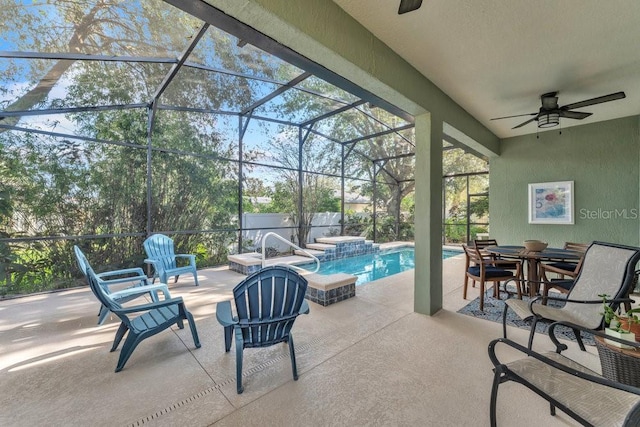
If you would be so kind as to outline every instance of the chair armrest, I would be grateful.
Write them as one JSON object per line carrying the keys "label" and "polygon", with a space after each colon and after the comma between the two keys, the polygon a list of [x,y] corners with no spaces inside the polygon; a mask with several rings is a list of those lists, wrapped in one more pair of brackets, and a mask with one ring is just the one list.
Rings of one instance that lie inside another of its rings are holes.
{"label": "chair armrest", "polygon": [[[542,303],[545,299],[546,301],[550,300],[583,304],[602,304],[604,300],[576,300],[570,299],[560,298],[549,296],[545,297],[539,296],[529,301],[529,311],[534,315],[539,316],[534,309],[534,305],[538,305],[538,302]],[[607,300],[606,302],[614,302],[618,303],[631,302],[636,302],[629,298],[620,298],[618,299]],[[586,329],[588,331],[592,331],[587,329]]]}
{"label": "chair armrest", "polygon": [[163,264],[162,263],[159,259],[155,259],[149,258],[144,260],[145,263],[150,265],[153,267],[153,271],[154,277],[158,277],[159,276],[159,272],[164,270]]}
{"label": "chair armrest", "polygon": [[[576,274],[575,269],[570,271],[549,265],[541,264],[540,267],[544,275],[544,272],[551,272],[564,275],[568,275],[575,278]],[[576,266],[577,268],[577,263]]]}
{"label": "chair armrest", "polygon": [[308,314],[310,310],[308,305],[307,300],[303,300],[302,304],[299,311],[299,314]]}
{"label": "chair armrest", "polygon": [[[145,275],[143,270],[139,267],[134,267],[136,268],[132,268],[117,270],[110,271],[99,273],[98,272],[95,276],[102,279],[110,276],[128,274],[133,274],[136,276],[143,276]],[[104,279],[107,280],[109,279]]]}
{"label": "chair armrest", "polygon": [[154,285],[148,285],[132,288],[130,288],[119,291],[113,292],[108,295],[112,298],[118,298],[127,296],[132,295],[150,293],[150,292],[159,291],[163,293],[165,300],[167,300],[171,298],[168,288],[166,284],[158,284]]}
{"label": "chair armrest", "polygon": [[120,309],[113,310],[115,313],[126,314],[156,309],[173,305],[184,305],[183,299],[181,297],[177,297],[159,302],[150,303],[136,306],[128,307],[124,307]]}
{"label": "chair armrest", "polygon": [[[133,268],[120,270],[110,271],[97,274],[95,275],[103,284],[108,285],[130,282],[138,280],[142,280],[146,281],[148,278],[144,272],[141,268],[137,267],[138,268]],[[134,274],[129,276],[111,279],[108,277],[122,275],[124,274]]]}
{"label": "chair armrest", "polygon": [[182,258],[181,259],[185,258],[189,259],[189,262],[191,266],[195,267],[195,262],[196,256],[192,254],[177,254],[175,255],[176,261],[178,258]]}
{"label": "chair armrest", "polygon": [[225,327],[232,326],[238,324],[238,320],[232,316],[231,303],[230,301],[223,301],[217,303],[216,308],[216,317],[219,323]]}
{"label": "chair armrest", "polygon": [[556,352],[560,353],[563,350],[567,348],[566,344],[560,343],[555,334],[555,330],[558,325],[566,326],[567,327],[607,339],[613,341],[625,344],[636,349],[636,350],[640,349],[640,342],[634,341],[629,341],[613,336],[608,335],[602,331],[589,329],[583,326],[566,321],[558,321],[551,324],[549,328],[549,335],[552,341],[557,348]]}
{"label": "chair armrest", "polygon": [[[604,301],[602,299],[596,300],[579,300],[569,299],[558,297],[549,296],[545,299],[550,300],[554,300],[564,302],[568,302],[584,304],[602,304],[603,302],[610,303],[623,303],[627,302],[634,303],[635,300],[628,298],[623,298],[611,299]],[[539,296],[534,299],[531,302],[537,301],[543,298]]]}
{"label": "chair armrest", "polygon": [[495,259],[497,260],[487,260],[483,263],[491,265],[513,265],[521,262],[517,260]]}

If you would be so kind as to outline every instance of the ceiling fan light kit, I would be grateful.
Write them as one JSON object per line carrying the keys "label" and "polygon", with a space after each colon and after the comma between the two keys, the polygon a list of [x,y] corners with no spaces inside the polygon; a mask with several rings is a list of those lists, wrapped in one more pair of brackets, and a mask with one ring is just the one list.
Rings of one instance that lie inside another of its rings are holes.
{"label": "ceiling fan light kit", "polygon": [[538,128],[548,128],[553,127],[559,125],[559,120],[560,116],[559,113],[549,113],[545,114],[541,114],[538,118]]}

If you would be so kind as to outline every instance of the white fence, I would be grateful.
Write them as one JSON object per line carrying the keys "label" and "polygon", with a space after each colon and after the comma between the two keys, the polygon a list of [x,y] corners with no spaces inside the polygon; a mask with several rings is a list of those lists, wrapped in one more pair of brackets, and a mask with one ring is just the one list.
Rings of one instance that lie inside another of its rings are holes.
{"label": "white fence", "polygon": [[[263,235],[269,232],[274,232],[287,240],[295,242],[296,229],[288,228],[295,225],[288,214],[270,213],[245,213],[243,216],[243,228],[254,228],[258,230],[245,230],[243,233],[243,240],[247,246],[257,248],[260,244]],[[310,230],[307,243],[314,242],[315,238],[332,235],[339,235],[340,231],[340,213],[315,213],[311,226],[323,226],[318,228],[313,228]],[[285,244],[280,242],[277,239],[267,240],[267,246],[275,248],[280,251],[285,251],[289,249]],[[252,244],[248,243],[252,240]]]}

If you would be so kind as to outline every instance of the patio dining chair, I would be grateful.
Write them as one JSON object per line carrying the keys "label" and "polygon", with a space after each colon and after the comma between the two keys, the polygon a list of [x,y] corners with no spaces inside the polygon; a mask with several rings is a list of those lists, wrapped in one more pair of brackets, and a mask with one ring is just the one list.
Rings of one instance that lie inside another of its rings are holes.
{"label": "patio dining chair", "polygon": [[120,318],[121,322],[114,339],[111,352],[116,350],[123,338],[127,335],[121,351],[115,372],[121,371],[137,346],[145,339],[157,334],[174,325],[181,329],[185,328],[183,322],[187,319],[196,349],[201,347],[195,323],[192,315],[186,308],[182,298],[170,298],[145,304],[126,307],[115,301],[110,295],[105,292],[93,270],[88,266],[87,273],[87,279],[94,294],[108,309]]}
{"label": "patio dining chair", "polygon": [[244,390],[242,383],[243,352],[245,348],[265,347],[284,342],[288,344],[294,380],[298,378],[293,337],[291,330],[298,315],[309,313],[309,306],[305,299],[307,280],[294,270],[286,266],[279,265],[264,268],[250,275],[237,285],[233,291],[236,315],[232,315],[231,301],[218,302],[216,310],[217,321],[224,327],[225,351],[229,352],[234,334],[236,341],[236,371],[237,393],[241,394]]}
{"label": "patio dining chair", "polygon": [[480,311],[484,311],[484,302],[485,284],[491,281],[494,285],[494,297],[499,299],[499,286],[500,282],[505,282],[516,278],[516,290],[519,298],[522,298],[521,275],[521,263],[517,263],[515,273],[509,270],[513,265],[513,261],[496,259],[487,254],[482,252],[478,247],[470,247],[466,245],[462,245],[466,257],[465,272],[465,276],[463,288],[463,299],[467,299],[467,291],[469,279],[480,282]]}
{"label": "patio dining chair", "polygon": [[[554,261],[540,264],[541,268],[545,268],[549,272],[554,272],[562,278],[564,276],[568,276],[574,278],[576,277],[579,271],[580,261],[562,260],[564,261]],[[590,244],[570,242],[565,242],[563,248],[563,249],[578,252],[584,254],[588,248]]]}
{"label": "patio dining chair", "polygon": [[[149,283],[148,279],[141,268],[128,268],[130,269],[113,270],[100,273],[95,273],[96,279],[105,293],[116,302],[123,303],[127,302],[142,296],[149,295],[152,301],[158,301],[158,291],[162,292],[165,298],[171,298],[166,284],[153,285]],[[88,260],[82,250],[76,245],[74,245],[74,251],[77,261],[78,267],[85,277],[87,276],[87,270],[91,267]],[[102,325],[110,312],[107,306],[102,303],[98,316],[98,325]],[[116,285],[131,285],[117,290],[112,288]]]}
{"label": "patio dining chair", "polygon": [[[523,320],[531,319],[531,325],[529,337],[528,348],[532,348],[537,322],[541,320],[554,321],[564,321],[579,325],[588,329],[595,330],[603,328],[602,295],[606,295],[610,297],[607,302],[615,311],[621,303],[629,301],[628,297],[634,278],[636,265],[640,259],[640,248],[610,243],[594,242],[588,248],[582,261],[582,266],[573,286],[565,298],[547,296],[546,300],[551,301],[555,300],[565,304],[560,307],[556,307],[542,304],[544,297],[537,297],[529,301],[506,299],[503,314],[503,337],[507,338],[506,320],[509,308]],[[575,335],[581,349],[585,350],[579,331],[574,329]]]}
{"label": "patio dining chair", "polygon": [[[490,246],[499,246],[499,245],[496,239],[474,239],[474,245],[480,252],[483,256],[487,255],[494,259],[503,261],[505,259],[496,254],[486,252],[486,248]],[[520,278],[524,280],[524,271],[521,260],[508,259],[508,262],[500,263],[500,268],[513,271],[520,271]],[[473,287],[475,287],[475,282],[476,281],[472,282]]]}
{"label": "patio dining chair", "polygon": [[[194,276],[195,286],[199,286],[195,260],[195,255],[189,254],[176,254],[174,248],[174,243],[172,239],[165,235],[161,234],[154,234],[146,239],[143,244],[147,257],[145,263],[152,265],[154,269],[154,275],[152,281],[153,283],[158,276],[161,283],[168,283],[168,277],[175,277],[174,284],[178,279],[180,274],[185,274],[190,273]],[[177,262],[178,259],[186,259],[188,264],[179,266]]]}
{"label": "patio dining chair", "polygon": [[[545,262],[539,263],[539,276],[544,285],[543,288],[543,304],[546,304],[546,298],[550,290],[553,289],[563,294],[567,294],[572,287],[582,265],[583,256],[577,262],[568,260]],[[582,253],[584,255],[589,245],[581,243],[565,242],[563,249]],[[553,278],[552,274],[558,276]]]}

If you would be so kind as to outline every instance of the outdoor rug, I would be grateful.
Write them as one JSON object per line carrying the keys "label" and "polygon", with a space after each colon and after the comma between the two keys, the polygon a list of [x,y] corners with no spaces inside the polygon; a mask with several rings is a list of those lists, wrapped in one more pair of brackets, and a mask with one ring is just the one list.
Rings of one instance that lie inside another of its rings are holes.
{"label": "outdoor rug", "polygon": [[[458,311],[459,313],[485,320],[496,322],[501,324],[505,304],[506,294],[501,292],[501,299],[494,298],[493,293],[493,287],[485,291],[484,307],[484,311],[480,311],[479,307],[480,297],[477,298]],[[530,320],[522,320],[510,309],[507,316],[507,325],[529,330],[531,325]],[[564,327],[558,327],[555,334],[560,338],[576,341],[575,335],[571,329]],[[539,321],[536,326],[536,335],[540,333],[548,335],[548,329],[550,322]],[[593,336],[589,334],[583,334],[583,343],[586,345],[595,345]],[[564,302],[558,301],[549,301],[547,305],[560,307],[564,305]],[[523,295],[523,300],[530,301],[529,297]]]}

